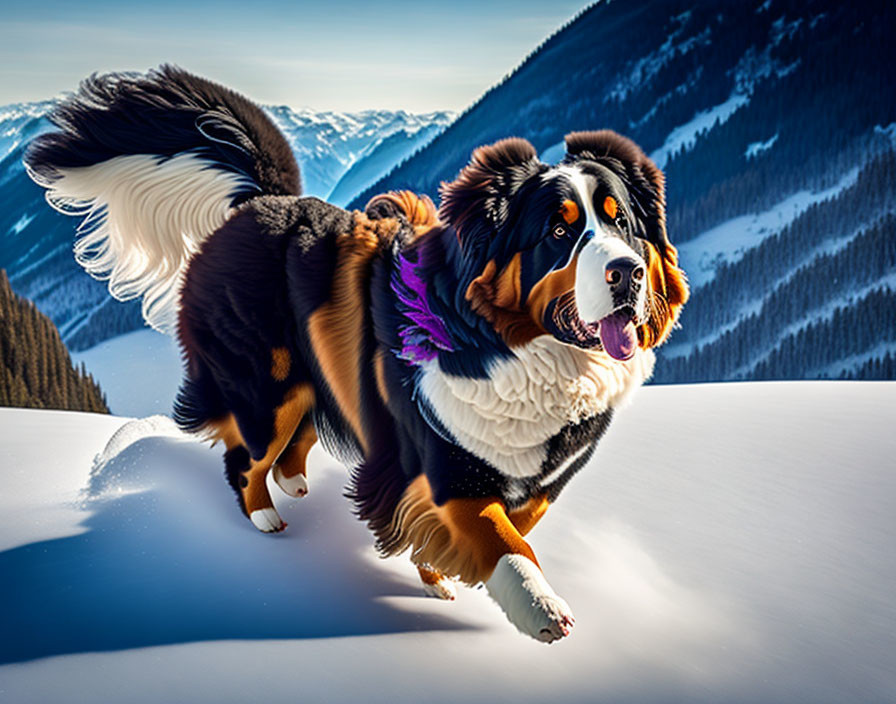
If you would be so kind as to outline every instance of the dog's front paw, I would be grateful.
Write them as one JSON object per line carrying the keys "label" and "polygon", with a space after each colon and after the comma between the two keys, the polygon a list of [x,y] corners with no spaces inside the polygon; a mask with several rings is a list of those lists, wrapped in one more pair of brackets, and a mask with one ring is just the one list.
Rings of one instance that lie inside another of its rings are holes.
{"label": "dog's front paw", "polygon": [[549,643],[569,635],[575,620],[567,603],[560,596],[538,598],[533,603],[533,614],[531,620],[535,626],[523,631],[542,642]]}
{"label": "dog's front paw", "polygon": [[510,621],[523,633],[543,642],[550,643],[568,635],[574,623],[574,618],[567,603],[553,591],[539,568],[526,556],[515,554],[501,556],[492,575],[486,583],[490,595],[502,608]]}

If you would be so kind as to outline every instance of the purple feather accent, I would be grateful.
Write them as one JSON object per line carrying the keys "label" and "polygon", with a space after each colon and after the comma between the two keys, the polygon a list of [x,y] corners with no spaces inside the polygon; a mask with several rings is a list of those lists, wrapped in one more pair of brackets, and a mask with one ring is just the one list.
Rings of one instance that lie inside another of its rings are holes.
{"label": "purple feather accent", "polygon": [[398,300],[398,309],[409,322],[399,328],[398,334],[402,342],[402,348],[396,356],[411,363],[418,363],[431,360],[437,356],[439,351],[454,351],[454,346],[450,336],[443,322],[430,308],[426,294],[426,282],[417,274],[417,265],[399,252],[398,257],[398,266],[393,274],[391,286]]}

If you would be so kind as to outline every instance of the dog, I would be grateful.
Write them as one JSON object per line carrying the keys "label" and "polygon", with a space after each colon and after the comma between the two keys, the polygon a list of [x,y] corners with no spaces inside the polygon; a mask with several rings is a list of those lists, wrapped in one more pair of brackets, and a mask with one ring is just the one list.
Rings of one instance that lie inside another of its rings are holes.
{"label": "dog", "polygon": [[687,281],[665,229],[664,175],[633,141],[608,130],[568,134],[564,159],[557,165],[542,164],[530,142],[512,137],[477,149],[455,180],[442,184],[438,211],[430,198],[405,191],[379,194],[360,213],[301,196],[299,170],[286,140],[261,109],[235,92],[176,67],[163,66],[148,73],[93,75],[49,116],[57,128],[34,139],[25,155],[26,170],[60,212],[83,217],[74,257],[92,276],[108,279],[111,295],[122,300],[141,297],[144,317],[153,328],[178,335],[186,370],[173,413],[181,429],[224,444],[225,473],[243,512],[261,532],[285,529],[266,486],[267,473],[292,498],[307,494],[306,455],[316,440],[351,467],[348,494],[384,556],[409,551],[428,594],[452,600],[456,582],[482,584],[519,631],[547,643],[568,635],[574,622],[570,608],[548,583],[525,537],[591,456],[616,408],[653,373],[654,348],[668,338],[688,297]]}

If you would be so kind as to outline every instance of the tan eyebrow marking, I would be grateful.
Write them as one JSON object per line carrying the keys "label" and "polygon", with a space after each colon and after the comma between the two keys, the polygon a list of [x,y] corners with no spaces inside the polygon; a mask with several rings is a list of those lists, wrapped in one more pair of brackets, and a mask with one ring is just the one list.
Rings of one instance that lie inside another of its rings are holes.
{"label": "tan eyebrow marking", "polygon": [[574,201],[569,199],[564,200],[559,210],[561,216],[567,224],[571,224],[575,222],[579,219],[579,209],[577,205]]}
{"label": "tan eyebrow marking", "polygon": [[610,218],[615,219],[617,215],[618,211],[618,205],[616,200],[611,196],[607,196],[604,201],[603,206],[605,212]]}

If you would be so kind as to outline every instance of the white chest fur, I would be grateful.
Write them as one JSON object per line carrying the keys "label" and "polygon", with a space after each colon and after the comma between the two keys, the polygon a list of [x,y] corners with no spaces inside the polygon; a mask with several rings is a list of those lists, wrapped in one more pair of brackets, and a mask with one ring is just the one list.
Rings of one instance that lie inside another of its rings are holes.
{"label": "white chest fur", "polygon": [[569,423],[577,423],[616,406],[633,390],[642,384],[652,373],[654,362],[653,351],[638,350],[631,360],[620,363],[602,352],[588,351],[564,344],[549,336],[542,336],[515,350],[515,357],[493,363],[487,379],[473,379],[446,374],[440,370],[437,359],[422,365],[418,389],[438,418],[464,449],[485,460],[506,475],[517,478],[530,477],[539,474],[546,455],[546,442]]}

